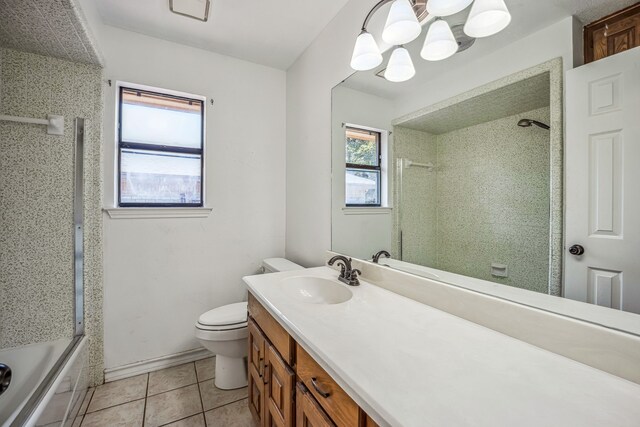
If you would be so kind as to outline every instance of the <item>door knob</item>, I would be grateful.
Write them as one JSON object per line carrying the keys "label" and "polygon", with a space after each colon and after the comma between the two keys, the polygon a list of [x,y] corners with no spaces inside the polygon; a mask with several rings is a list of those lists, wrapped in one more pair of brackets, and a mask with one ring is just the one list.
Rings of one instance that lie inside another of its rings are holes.
{"label": "door knob", "polygon": [[569,248],[569,253],[575,256],[579,256],[584,254],[585,250],[584,247],[578,244],[575,244]]}

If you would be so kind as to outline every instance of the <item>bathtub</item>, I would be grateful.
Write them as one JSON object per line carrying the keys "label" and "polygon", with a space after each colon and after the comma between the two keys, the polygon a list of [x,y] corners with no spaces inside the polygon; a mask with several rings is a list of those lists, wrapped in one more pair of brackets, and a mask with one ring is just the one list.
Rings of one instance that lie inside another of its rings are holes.
{"label": "bathtub", "polygon": [[64,339],[56,341],[29,345],[0,351],[0,362],[10,367],[12,371],[12,379],[9,387],[0,397],[0,427],[9,427],[36,392],[39,386],[55,366],[62,356],[66,356],[64,362],[59,368],[58,373],[48,389],[42,390],[41,397],[33,408],[29,417],[22,420],[22,426],[35,426],[53,423],[66,424],[65,421],[73,416],[72,411],[80,397],[88,386],[88,380],[82,381],[86,356],[85,345],[86,339],[81,338],[77,340]]}

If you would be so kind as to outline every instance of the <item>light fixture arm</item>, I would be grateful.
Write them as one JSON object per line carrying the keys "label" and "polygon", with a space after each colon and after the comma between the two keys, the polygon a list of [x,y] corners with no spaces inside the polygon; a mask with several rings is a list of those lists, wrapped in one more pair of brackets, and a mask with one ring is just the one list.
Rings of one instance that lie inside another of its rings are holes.
{"label": "light fixture arm", "polygon": [[[366,28],[369,22],[372,17],[380,8],[395,0],[381,0],[375,5],[374,5],[367,15],[363,23],[361,30],[366,33],[367,29]],[[419,0],[409,0],[412,6],[416,7],[416,3],[417,4]],[[423,19],[420,16],[419,17],[419,19]]]}
{"label": "light fixture arm", "polygon": [[371,10],[370,10],[365,19],[362,26],[362,31],[367,31],[366,28],[369,22],[372,17],[380,8],[386,4],[391,2],[395,0],[380,0],[376,5],[375,4]]}

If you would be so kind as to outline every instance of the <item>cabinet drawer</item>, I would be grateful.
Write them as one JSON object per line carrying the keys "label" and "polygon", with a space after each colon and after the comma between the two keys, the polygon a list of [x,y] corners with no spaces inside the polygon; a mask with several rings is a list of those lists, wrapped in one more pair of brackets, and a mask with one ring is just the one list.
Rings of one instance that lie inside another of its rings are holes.
{"label": "cabinet drawer", "polygon": [[296,406],[296,427],[335,427],[335,425],[329,418],[311,395],[302,384],[298,383],[297,389]]}
{"label": "cabinet drawer", "polygon": [[262,330],[267,338],[277,350],[287,364],[291,365],[293,361],[294,347],[294,341],[285,330],[268,312],[256,299],[251,293],[249,293],[248,304],[248,310],[250,315]]}
{"label": "cabinet drawer", "polygon": [[360,410],[357,405],[301,346],[297,345],[296,354],[297,359],[296,372],[299,378],[338,427],[358,427],[360,422]]}

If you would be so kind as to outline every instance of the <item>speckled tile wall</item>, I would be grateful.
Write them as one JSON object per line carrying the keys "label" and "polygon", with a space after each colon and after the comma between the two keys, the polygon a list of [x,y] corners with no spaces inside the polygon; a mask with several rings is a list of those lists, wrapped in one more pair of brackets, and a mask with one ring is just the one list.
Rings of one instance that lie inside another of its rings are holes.
{"label": "speckled tile wall", "polygon": [[[428,266],[435,266],[437,262],[437,241],[436,226],[437,222],[436,199],[436,173],[420,167],[403,167],[397,163],[399,159],[404,159],[419,163],[437,163],[437,144],[436,137],[427,133],[400,127],[395,127],[394,132],[393,157],[396,170],[396,177],[393,188],[394,198],[394,206],[402,207],[394,213],[394,221],[402,223],[402,229],[406,231],[402,237],[402,259],[408,262]],[[400,242],[399,228],[396,224],[393,228],[392,241],[395,245],[394,256],[399,256]],[[397,175],[402,172],[402,179]]]}
{"label": "speckled tile wall", "polygon": [[[518,285],[507,279],[497,279],[506,283],[547,293],[558,296],[562,295],[563,227],[564,198],[563,177],[563,131],[564,127],[563,114],[563,67],[561,58],[556,58],[490,83],[433,105],[424,108],[393,120],[394,132],[398,133],[405,123],[409,126],[417,120],[440,111],[450,111],[451,107],[467,102],[480,96],[488,96],[492,93],[499,93],[500,89],[517,83],[534,84],[537,80],[535,76],[543,75],[548,76],[549,85],[537,90],[549,91],[549,107],[547,113],[536,110],[537,113],[543,112],[552,128],[549,133],[548,178],[550,207],[549,212],[549,256],[547,264],[548,279],[541,285]],[[527,231],[534,232],[535,220],[530,217],[528,229],[523,229],[523,238],[514,243],[520,246],[525,253],[530,253],[540,242],[526,240]],[[495,215],[504,217],[510,214],[515,205],[514,200],[509,200],[507,196],[492,195],[494,200],[505,204],[502,209],[492,205]],[[469,183],[477,179],[481,180],[483,176],[461,177],[451,174],[450,179]],[[403,209],[394,209],[394,224],[396,237],[400,225],[398,212]],[[438,251],[447,250],[442,247],[448,239],[440,237],[437,247]],[[540,209],[540,203],[531,201],[526,209]],[[466,250],[484,251],[485,247],[475,247],[467,246]],[[529,267],[513,265],[523,274]],[[513,183],[504,182],[498,187],[514,186]],[[476,174],[472,167],[467,174]],[[480,199],[479,195],[471,195],[470,198]],[[442,202],[447,203],[446,196],[442,195]],[[438,268],[437,263],[427,265]],[[458,236],[464,232],[454,231]],[[438,174],[440,174],[440,165],[438,165]],[[460,250],[452,246],[452,250]],[[499,196],[506,199],[498,200]],[[479,217],[484,212],[478,212]],[[459,270],[465,268],[458,266]]]}
{"label": "speckled tile wall", "polygon": [[[549,265],[549,241],[550,133],[537,127],[523,128],[516,125],[520,118],[529,118],[549,123],[550,109],[546,107],[529,112],[496,120],[438,135],[398,127],[394,128],[395,141],[394,158],[406,157],[417,162],[433,162],[437,170],[430,172],[422,168],[404,168],[402,185],[397,185],[396,199],[403,231],[403,260],[451,272],[544,293],[548,293]],[[507,265],[507,275],[504,279],[491,275],[491,263]]]}
{"label": "speckled tile wall", "polygon": [[[458,130],[437,136],[437,225],[438,255],[437,264],[439,269],[544,293],[548,293],[549,259],[549,164],[550,132],[536,127],[522,128],[516,125],[520,118],[529,118],[549,123],[549,107]],[[508,277],[500,278],[491,275],[491,263],[506,264]]]}
{"label": "speckled tile wall", "polygon": [[75,63],[50,57],[1,48],[0,53],[0,114],[40,118],[50,114],[64,115],[65,121],[65,136],[48,135],[44,126],[5,122],[0,122],[0,301],[0,347],[4,348],[71,337],[74,332],[73,217],[74,119],[83,116],[86,120],[84,164],[85,200],[84,218],[85,222],[85,331],[89,339],[89,362],[93,384],[101,383],[103,367],[102,344],[102,272],[101,157],[102,71],[98,66]]}

